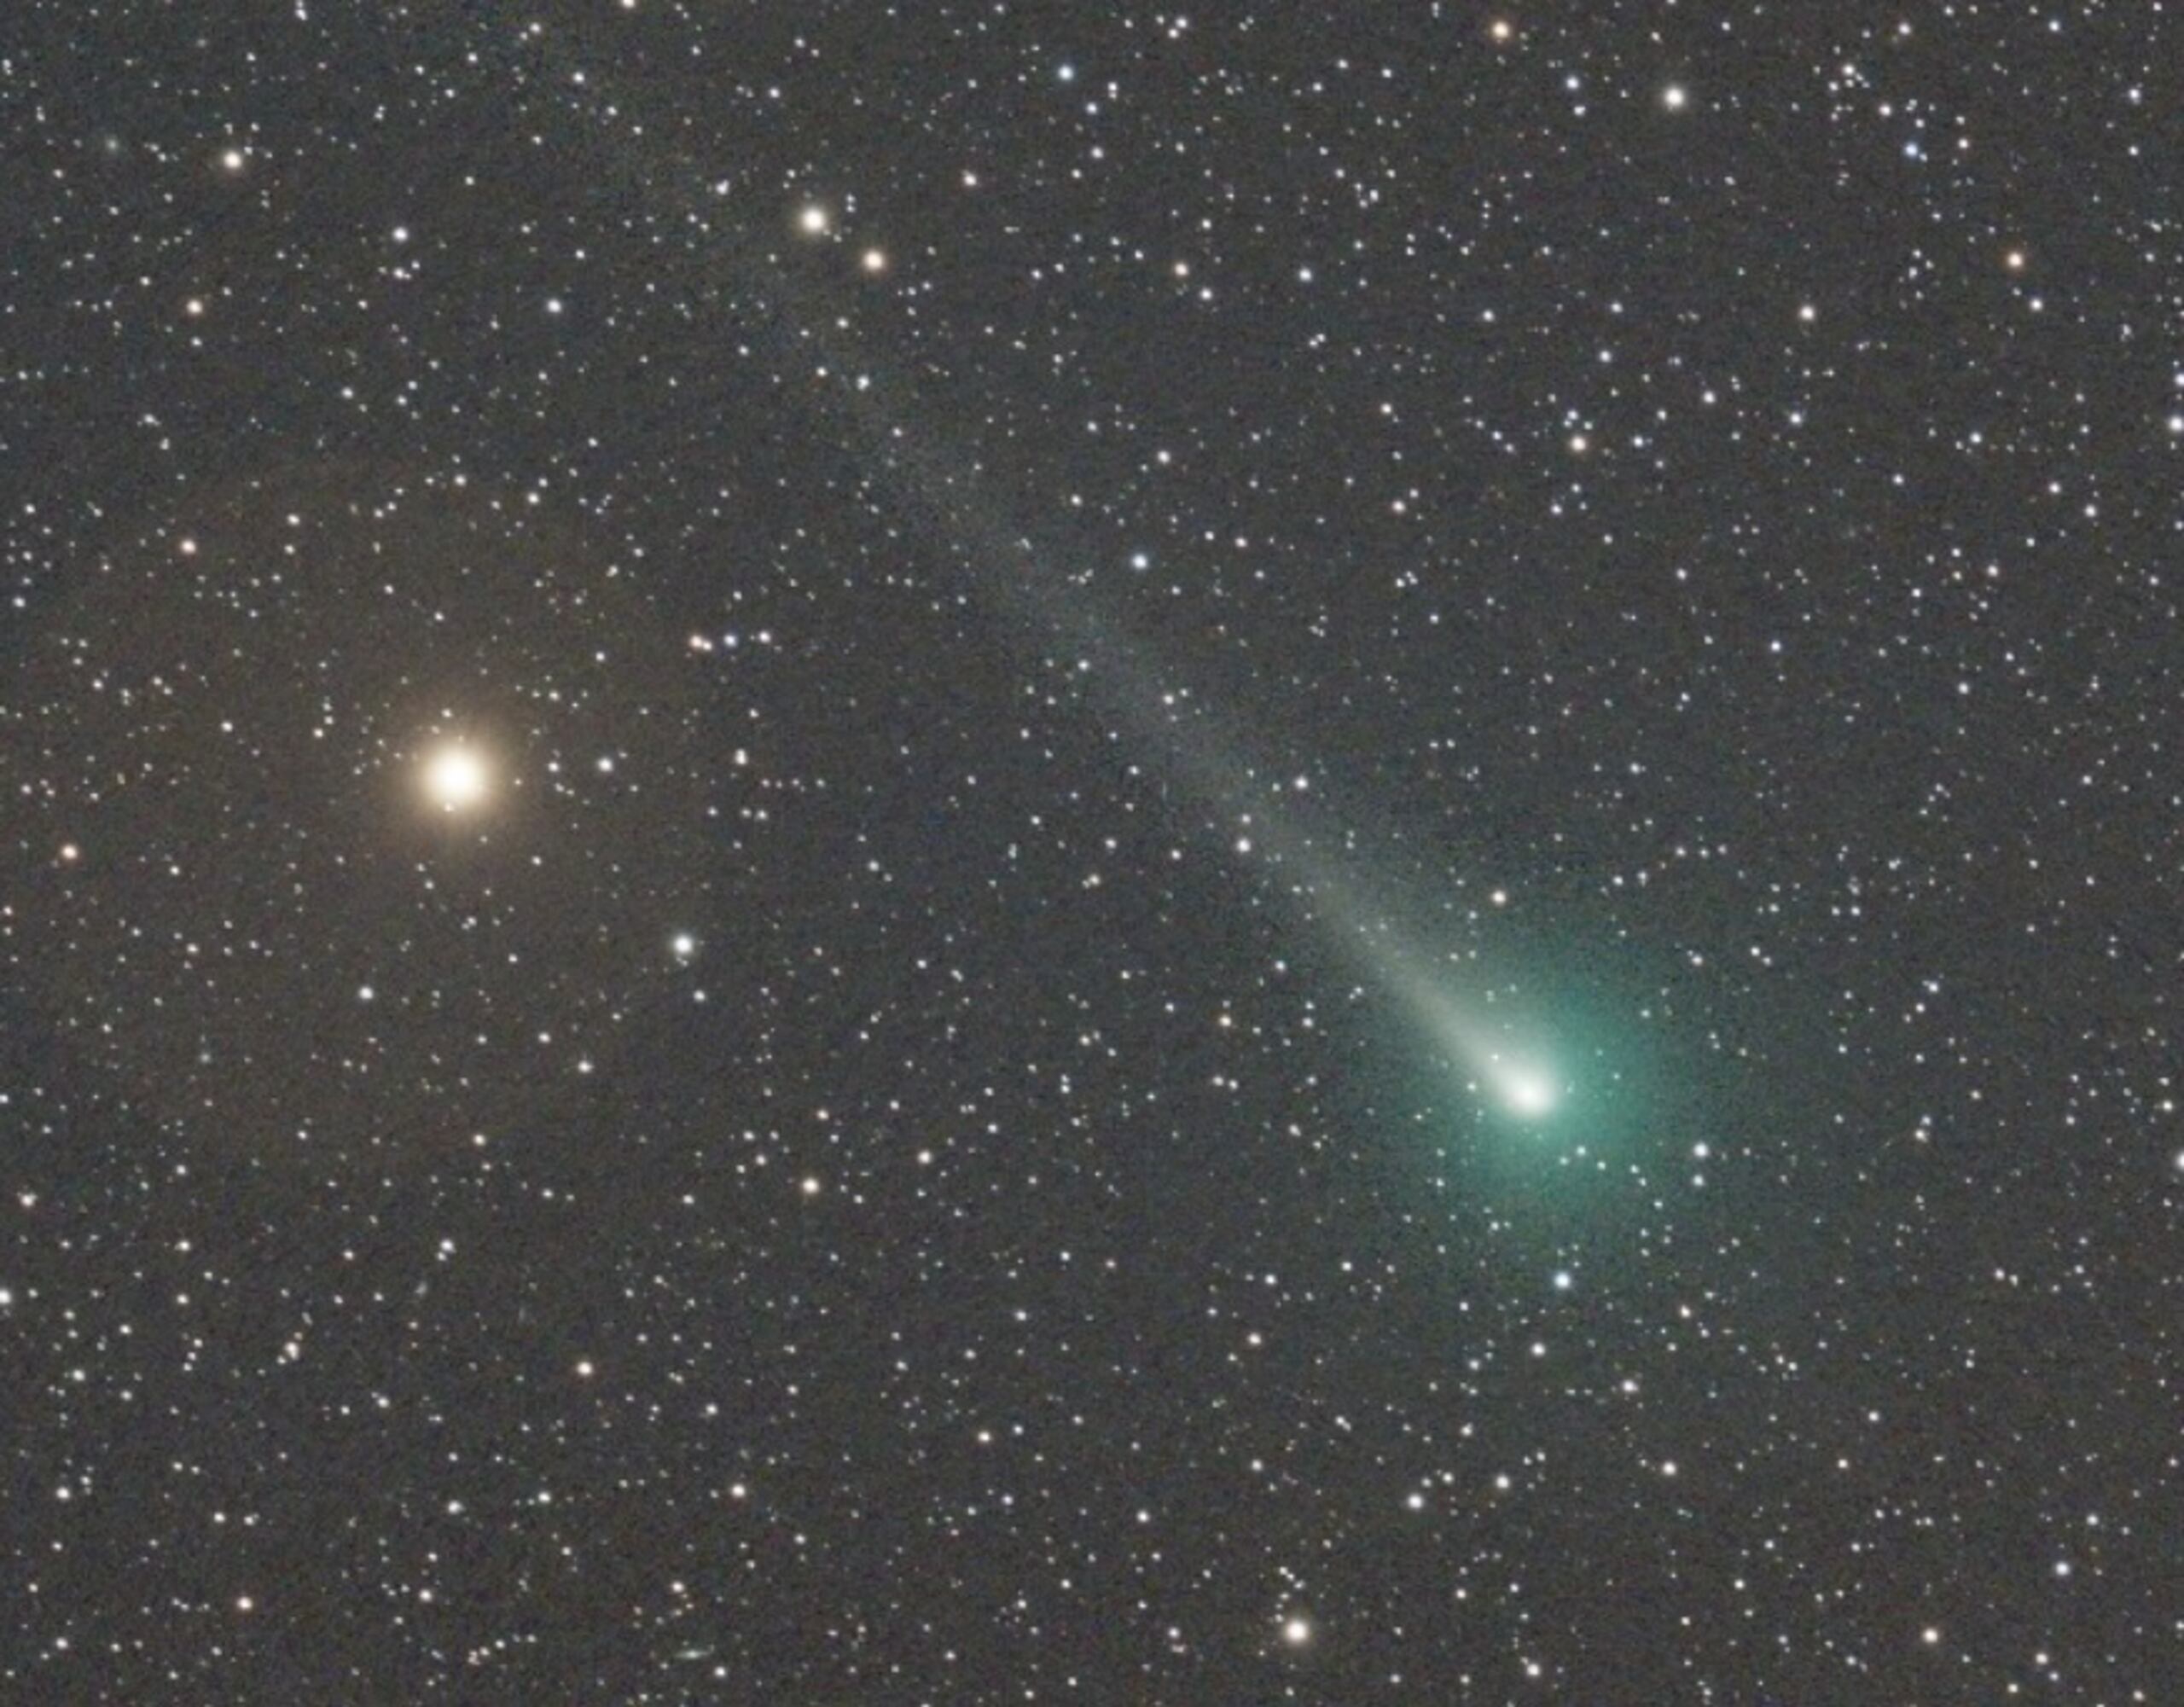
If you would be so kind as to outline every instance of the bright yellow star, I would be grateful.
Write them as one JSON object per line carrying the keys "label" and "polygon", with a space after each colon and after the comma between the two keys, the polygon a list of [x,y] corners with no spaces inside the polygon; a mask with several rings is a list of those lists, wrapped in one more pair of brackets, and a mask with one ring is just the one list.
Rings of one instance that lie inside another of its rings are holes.
{"label": "bright yellow star", "polygon": [[465,747],[451,745],[432,755],[425,769],[425,783],[428,794],[444,811],[456,811],[479,803],[488,792],[490,778],[486,764],[479,754]]}

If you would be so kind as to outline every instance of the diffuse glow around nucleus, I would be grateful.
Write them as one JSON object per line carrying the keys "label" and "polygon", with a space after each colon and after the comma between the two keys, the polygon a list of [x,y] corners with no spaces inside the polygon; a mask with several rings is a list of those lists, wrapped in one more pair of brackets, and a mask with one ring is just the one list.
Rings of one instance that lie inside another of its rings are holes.
{"label": "diffuse glow around nucleus", "polygon": [[1476,1088],[1506,1114],[1527,1121],[1540,1121],[1556,1112],[1567,1089],[1538,1036],[1486,1011],[1483,1004],[1461,1002],[1447,989],[1446,981],[1424,968],[1403,949],[1382,944],[1374,950],[1382,980],[1401,997],[1429,1037],[1438,1040],[1453,1059],[1474,1073]]}

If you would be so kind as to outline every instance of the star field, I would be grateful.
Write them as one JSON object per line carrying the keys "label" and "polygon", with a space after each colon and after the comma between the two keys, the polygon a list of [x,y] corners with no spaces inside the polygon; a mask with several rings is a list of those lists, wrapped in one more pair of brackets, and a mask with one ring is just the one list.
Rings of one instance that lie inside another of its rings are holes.
{"label": "star field", "polygon": [[0,1698],[47,1702],[2154,1703],[2184,1699],[2184,1418],[2179,545],[2184,542],[2184,41],[2158,8],[1357,5],[1217,9],[555,0],[529,9],[300,4],[265,12],[38,3],[0,22],[11,239],[0,268],[0,1299],[11,1494],[0,1518]]}

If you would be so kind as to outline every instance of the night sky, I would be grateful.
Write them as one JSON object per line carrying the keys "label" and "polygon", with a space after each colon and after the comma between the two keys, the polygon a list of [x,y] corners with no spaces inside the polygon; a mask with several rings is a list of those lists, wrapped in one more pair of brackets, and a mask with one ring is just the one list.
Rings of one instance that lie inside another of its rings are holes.
{"label": "night sky", "polygon": [[0,1699],[45,1703],[2173,1703],[2184,1695],[2184,28],[2158,6],[2097,3],[1206,6],[619,0],[228,6],[36,0],[0,21]]}

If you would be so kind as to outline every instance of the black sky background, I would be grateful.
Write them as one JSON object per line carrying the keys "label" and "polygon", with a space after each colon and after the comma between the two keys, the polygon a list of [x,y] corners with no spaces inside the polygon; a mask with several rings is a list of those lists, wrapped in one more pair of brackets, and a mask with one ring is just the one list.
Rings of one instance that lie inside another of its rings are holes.
{"label": "black sky background", "polygon": [[[52,1701],[2163,1701],[2184,1674],[2179,1598],[2177,460],[2184,450],[2178,43],[2142,8],[1300,5],[1173,13],[1073,6],[638,5],[32,8],[0,25],[0,532],[9,601],[0,614],[0,1367],[8,1372],[0,1693]],[[1525,1122],[1373,966],[1433,963],[1464,1009],[1540,1028],[1563,1101]],[[451,736],[489,758],[489,798],[441,812],[420,766]]]}

